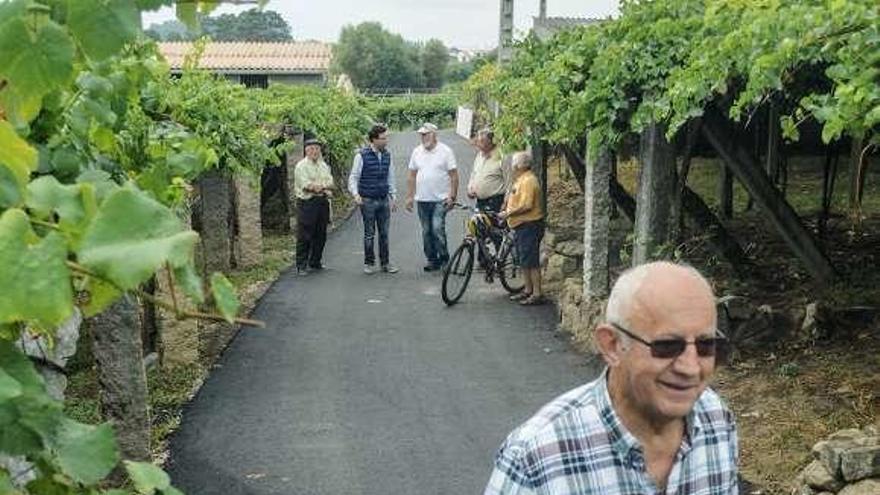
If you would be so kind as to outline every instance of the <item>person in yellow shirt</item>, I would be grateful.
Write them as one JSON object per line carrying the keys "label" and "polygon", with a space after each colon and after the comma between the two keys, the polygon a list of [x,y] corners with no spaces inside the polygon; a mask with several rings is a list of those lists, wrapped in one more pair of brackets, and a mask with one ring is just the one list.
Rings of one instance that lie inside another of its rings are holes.
{"label": "person in yellow shirt", "polygon": [[511,297],[512,300],[518,300],[521,305],[535,305],[544,304],[546,300],[543,294],[540,267],[540,246],[544,233],[544,215],[541,205],[541,188],[537,178],[531,169],[532,158],[529,152],[516,152],[512,159],[513,183],[507,201],[506,208],[499,214],[499,218],[506,220],[511,229],[513,229],[518,262],[523,271],[525,282],[524,291]]}
{"label": "person in yellow shirt", "polygon": [[294,174],[294,192],[298,202],[296,265],[297,274],[304,275],[310,270],[323,270],[322,257],[330,215],[329,197],[333,192],[334,180],[329,167],[322,157],[321,149],[322,143],[315,139],[310,139],[305,142],[305,157],[296,164]]}

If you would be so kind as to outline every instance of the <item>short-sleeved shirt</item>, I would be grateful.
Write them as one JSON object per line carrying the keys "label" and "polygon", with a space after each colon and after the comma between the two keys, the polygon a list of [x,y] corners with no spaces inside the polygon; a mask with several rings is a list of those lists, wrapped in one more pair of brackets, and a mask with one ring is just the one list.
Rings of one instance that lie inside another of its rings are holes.
{"label": "short-sleeved shirt", "polygon": [[327,187],[333,187],[334,181],[330,168],[322,158],[316,162],[306,157],[296,164],[294,172],[294,193],[296,197],[301,200],[311,199],[315,194],[304,189],[306,187],[310,185],[315,184]]}
{"label": "short-sleeved shirt", "polygon": [[508,224],[512,229],[524,223],[541,220],[543,217],[543,213],[541,203],[541,189],[537,178],[533,172],[527,171],[518,177],[511,188],[507,206],[507,210],[514,210],[524,206],[528,206],[528,209],[515,215],[508,216]]}
{"label": "short-sleeved shirt", "polygon": [[733,415],[715,392],[707,388],[698,399],[685,420],[685,433],[668,477],[665,491],[660,491],[648,472],[642,446],[622,423],[614,409],[607,391],[607,370],[597,380],[577,388],[552,401],[525,423],[511,433],[496,455],[495,466],[484,495],[738,495],[737,465],[738,461],[737,434]]}
{"label": "short-sleeved shirt", "polygon": [[445,200],[449,195],[451,185],[450,181],[449,172],[458,168],[453,151],[446,144],[438,142],[431,150],[426,150],[422,144],[416,147],[411,156],[408,169],[417,172],[414,200],[425,202],[436,202]]}
{"label": "short-sleeved shirt", "polygon": [[509,170],[509,166],[503,163],[501,154],[496,147],[488,156],[479,151],[476,155],[468,184],[468,189],[474,189],[478,199],[485,199],[494,196],[505,194],[509,184],[510,175]]}

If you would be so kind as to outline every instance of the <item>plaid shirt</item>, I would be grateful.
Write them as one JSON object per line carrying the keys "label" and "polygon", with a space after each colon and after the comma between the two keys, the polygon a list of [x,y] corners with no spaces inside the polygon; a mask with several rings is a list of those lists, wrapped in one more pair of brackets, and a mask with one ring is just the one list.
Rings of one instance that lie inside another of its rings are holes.
{"label": "plaid shirt", "polygon": [[485,494],[526,495],[584,495],[591,494],[614,495],[738,495],[737,468],[738,457],[736,429],[733,416],[716,393],[707,388],[697,401],[686,419],[686,432],[668,477],[666,490],[661,493],[647,471],[644,456],[639,442],[623,425],[612,407],[606,383],[607,371],[597,380],[566,393],[545,406],[533,417],[511,433],[500,449]]}

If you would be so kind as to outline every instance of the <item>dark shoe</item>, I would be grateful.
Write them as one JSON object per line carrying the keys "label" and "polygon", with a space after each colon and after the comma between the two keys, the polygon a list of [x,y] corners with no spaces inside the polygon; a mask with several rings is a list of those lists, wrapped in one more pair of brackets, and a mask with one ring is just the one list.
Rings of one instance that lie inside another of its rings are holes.
{"label": "dark shoe", "polygon": [[297,267],[296,270],[296,275],[299,276],[303,276],[308,275],[309,271],[307,267]]}
{"label": "dark shoe", "polygon": [[398,267],[395,266],[390,264],[386,264],[381,266],[381,271],[386,273],[393,274],[398,272],[399,271]]}
{"label": "dark shoe", "polygon": [[546,304],[549,301],[543,296],[535,296],[533,295],[520,301],[519,300],[519,304],[523,306],[534,306]]}
{"label": "dark shoe", "polygon": [[313,270],[317,271],[324,270],[326,267],[322,264],[317,264],[313,265],[309,265],[309,270]]}
{"label": "dark shoe", "polygon": [[423,271],[428,272],[432,272],[437,271],[441,269],[441,267],[437,265],[430,264],[423,267]]}

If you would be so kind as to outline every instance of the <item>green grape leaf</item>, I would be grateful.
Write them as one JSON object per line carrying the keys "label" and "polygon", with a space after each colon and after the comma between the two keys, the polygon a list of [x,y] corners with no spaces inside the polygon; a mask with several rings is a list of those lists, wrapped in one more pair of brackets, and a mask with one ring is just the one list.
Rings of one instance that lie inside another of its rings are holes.
{"label": "green grape leaf", "polygon": [[[40,450],[44,447],[40,435],[27,426],[21,424],[21,414],[18,405],[13,401],[0,403],[0,452],[9,455],[26,455]],[[33,410],[28,412],[33,414]]]}
{"label": "green grape leaf", "polygon": [[18,135],[9,122],[0,120],[0,166],[4,166],[8,168],[22,187],[26,184],[31,171],[36,169],[38,162],[38,151]]}
{"label": "green grape leaf", "polygon": [[88,294],[88,302],[81,308],[86,317],[90,317],[99,314],[108,307],[123,294],[112,284],[97,278],[90,277],[84,289]]}
{"label": "green grape leaf", "polygon": [[20,321],[36,321],[47,326],[57,326],[70,317],[73,309],[73,294],[70,281],[70,273],[65,263],[67,258],[67,246],[62,236],[54,231],[42,239],[37,238],[31,229],[27,215],[19,209],[9,209],[0,216],[0,287],[14,287],[15,290],[7,291],[0,300],[0,323]]}
{"label": "green grape leaf", "polygon": [[201,278],[199,277],[193,264],[189,263],[173,269],[174,277],[177,284],[188,297],[197,304],[204,303],[204,290]]}
{"label": "green grape leaf", "polygon": [[211,277],[211,288],[213,297],[216,305],[222,316],[231,324],[237,315],[239,307],[239,302],[234,287],[224,275],[219,272],[215,272]]}
{"label": "green grape leaf", "polygon": [[10,476],[5,469],[0,468],[0,493],[14,495],[20,493],[15,490],[15,488],[12,483]]}
{"label": "green grape leaf", "polygon": [[100,61],[118,53],[124,45],[136,39],[140,31],[140,15],[134,3],[129,0],[79,0],[68,3],[68,25],[73,35],[77,38],[84,53],[93,60]]}
{"label": "green grape leaf", "polygon": [[104,478],[118,462],[119,458],[112,427],[107,423],[96,426],[89,425],[70,420],[65,420],[60,427],[56,441],[55,449],[57,453],[59,464],[65,474],[78,482],[86,484],[94,484]]}
{"label": "green grape leaf", "polygon": [[19,396],[22,394],[23,389],[20,383],[2,369],[0,367],[0,403]]}
{"label": "green grape leaf", "polygon": [[42,218],[49,218],[53,213],[58,215],[60,228],[66,233],[72,234],[74,241],[78,240],[84,226],[94,215],[97,207],[93,185],[87,183],[72,185],[63,185],[51,176],[45,176],[37,179],[28,184],[28,196],[27,205],[33,213]]}
{"label": "green grape leaf", "polygon": [[109,173],[102,170],[86,170],[76,178],[76,183],[90,183],[94,188],[96,196],[96,200],[100,203],[104,201],[109,195],[120,188],[118,184],[113,181]]}
{"label": "green grape leaf", "polygon": [[113,191],[100,206],[94,219],[86,230],[76,256],[82,264],[126,290],[133,289],[148,279],[167,262],[173,266],[181,266],[190,262],[198,235],[194,232],[185,230],[173,212],[141,191],[129,186]]}
{"label": "green grape leaf", "polygon": [[8,88],[4,89],[4,108],[13,108],[13,113],[18,113],[28,121],[36,115],[35,106],[42,96],[66,83],[73,70],[74,48],[72,41],[58,24],[47,18],[37,22],[27,22],[30,18],[41,15],[27,12],[29,2],[21,1],[0,3],[0,79],[6,80]]}
{"label": "green grape leaf", "polygon": [[144,495],[151,495],[157,490],[166,490],[171,486],[169,476],[160,468],[150,463],[142,462],[124,461],[125,467],[133,483],[137,493]]}
{"label": "green grape leaf", "polygon": [[24,199],[22,189],[18,179],[10,168],[0,166],[0,210],[20,206]]}
{"label": "green grape leaf", "polygon": [[198,28],[198,10],[196,2],[192,1],[193,2],[179,2],[176,6],[176,17],[190,29],[194,29]]}
{"label": "green grape leaf", "polygon": [[16,381],[24,392],[34,393],[42,391],[44,386],[42,378],[33,367],[29,360],[12,342],[0,340],[0,366],[5,374]]}

